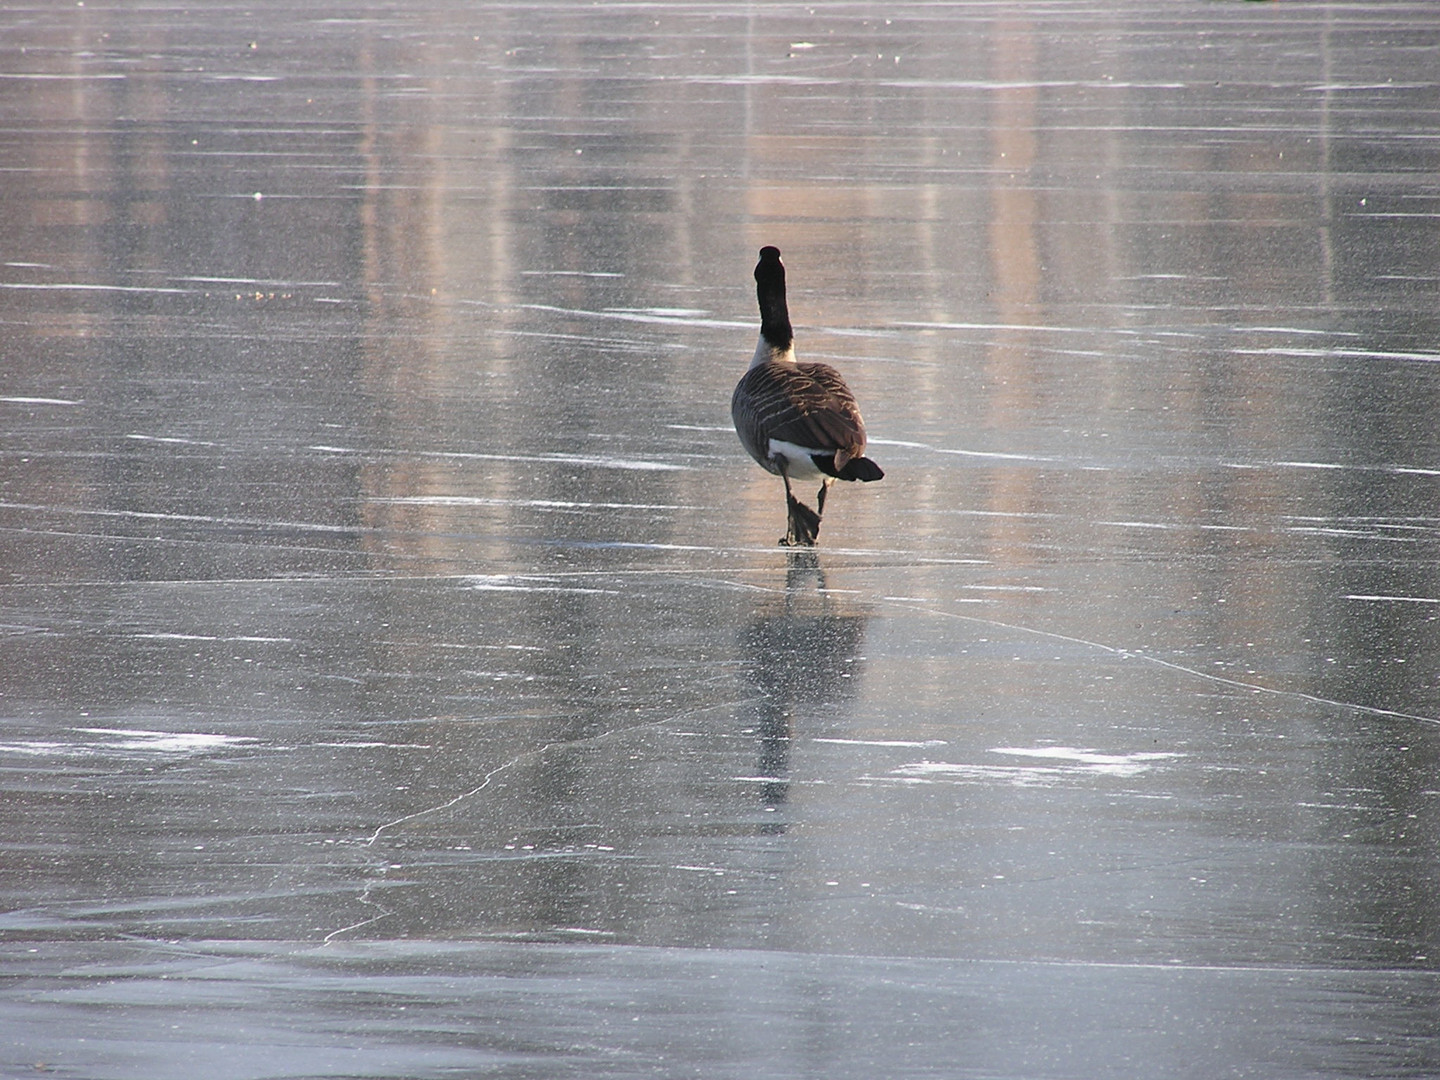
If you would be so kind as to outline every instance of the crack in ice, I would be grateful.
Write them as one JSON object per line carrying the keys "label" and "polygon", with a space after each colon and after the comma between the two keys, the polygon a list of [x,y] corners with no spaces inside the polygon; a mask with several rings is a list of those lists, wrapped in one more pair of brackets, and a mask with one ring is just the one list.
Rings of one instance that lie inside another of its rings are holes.
{"label": "crack in ice", "polygon": [[1158,666],[1211,682],[1251,692],[1301,700],[1329,707],[1352,710],[1370,715],[1440,726],[1440,718],[1426,716],[1323,697],[1297,690],[1271,687],[1199,670],[1146,653],[1070,635],[945,610],[889,598],[882,598],[898,605],[923,610],[931,614],[1100,650],[1123,659],[1132,659]]}
{"label": "crack in ice", "polygon": [[[373,848],[385,833],[413,821],[450,809],[480,794],[500,775],[529,759],[539,757],[556,748],[574,748],[598,743],[616,736],[632,734],[638,731],[659,729],[670,723],[692,718],[717,709],[733,709],[744,702],[726,701],[680,711],[647,723],[626,726],[578,740],[553,740],[533,749],[521,752],[486,772],[475,786],[439,803],[401,816],[378,826],[358,847],[365,849]],[[394,912],[383,908],[369,897],[381,881],[373,880],[367,882],[356,898],[359,903],[380,909],[379,914],[331,931],[322,940],[322,944],[329,944],[338,937],[390,917]]]}

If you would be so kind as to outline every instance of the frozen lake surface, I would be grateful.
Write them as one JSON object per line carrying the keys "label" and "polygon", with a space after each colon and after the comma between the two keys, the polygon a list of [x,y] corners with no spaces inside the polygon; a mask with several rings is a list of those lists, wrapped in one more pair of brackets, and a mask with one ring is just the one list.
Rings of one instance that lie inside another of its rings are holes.
{"label": "frozen lake surface", "polygon": [[[784,4],[251,4],[242,10],[92,0],[9,5],[0,16],[0,991],[0,1073],[95,1077],[1420,1077],[1440,1074],[1440,18],[1432,2]],[[839,366],[862,401],[884,482],[837,489],[813,557],[785,551],[782,490],[740,450],[727,410],[758,330],[751,270],[762,243],[784,250],[799,353]]]}

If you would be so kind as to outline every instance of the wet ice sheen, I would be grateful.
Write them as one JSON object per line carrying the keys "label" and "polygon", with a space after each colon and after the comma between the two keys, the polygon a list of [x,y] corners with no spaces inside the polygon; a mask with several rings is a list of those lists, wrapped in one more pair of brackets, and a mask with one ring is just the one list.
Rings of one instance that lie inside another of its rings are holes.
{"label": "wet ice sheen", "polygon": [[[379,13],[265,3],[239,10],[43,5],[0,14],[0,320],[0,785],[6,808],[0,855],[0,1071],[95,1076],[1430,1076],[1440,1072],[1433,895],[1440,816],[1440,474],[1435,25],[1431,4],[1037,3],[814,8],[432,3]],[[775,481],[746,466],[725,409],[755,340],[754,252],[771,242],[785,250],[805,357],[836,365],[858,394],[887,482],[837,500],[814,559],[780,552]]]}
{"label": "wet ice sheen", "polygon": [[1157,763],[1182,756],[1166,752],[1116,754],[1056,746],[1027,748],[1007,747],[992,748],[989,753],[1002,756],[1041,759],[1048,763],[1039,765],[996,765],[983,762],[961,763],[928,760],[900,765],[891,771],[891,776],[905,780],[924,783],[948,782],[983,783],[1007,782],[1019,785],[1052,785],[1104,777],[1131,778],[1152,768]]}
{"label": "wet ice sheen", "polygon": [[26,740],[0,744],[0,753],[12,755],[59,757],[87,757],[95,755],[126,756],[134,754],[175,755],[195,755],[256,741],[248,738],[196,732],[182,733],[126,729],[76,728],[65,733],[69,738],[54,741]]}

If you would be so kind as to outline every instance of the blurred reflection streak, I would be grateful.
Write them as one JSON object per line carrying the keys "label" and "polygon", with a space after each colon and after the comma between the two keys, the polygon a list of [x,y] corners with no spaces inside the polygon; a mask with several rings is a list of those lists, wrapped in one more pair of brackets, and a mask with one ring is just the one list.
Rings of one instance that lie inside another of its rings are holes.
{"label": "blurred reflection streak", "polygon": [[1335,256],[1334,251],[1334,228],[1338,211],[1332,186],[1332,178],[1335,167],[1332,156],[1332,109],[1334,90],[1334,66],[1332,44],[1333,12],[1328,7],[1323,11],[1319,53],[1321,64],[1321,81],[1316,138],[1319,146],[1320,166],[1317,171],[1320,191],[1319,237],[1322,257],[1320,270],[1324,304],[1327,310],[1333,309],[1336,301],[1334,285]]}
{"label": "blurred reflection streak", "polygon": [[[757,735],[759,742],[758,775],[762,805],[773,810],[787,803],[790,779],[790,750],[797,720],[805,727],[828,723],[836,712],[855,696],[863,661],[860,652],[869,615],[844,595],[829,591],[818,553],[811,551],[789,552],[783,592],[766,599],[740,633],[749,679],[762,696],[741,711],[742,728]],[[777,820],[762,827],[764,833],[784,832],[784,821]]]}
{"label": "blurred reflection streak", "polygon": [[[991,58],[993,76],[1003,88],[994,95],[994,113],[990,127],[991,150],[990,218],[988,244],[995,320],[1004,326],[1025,326],[1045,321],[1040,315],[1042,270],[1039,235],[1041,209],[1033,173],[1038,153],[1039,107],[1037,42],[1034,28],[1027,19],[1000,16],[994,29],[996,45]],[[991,396],[989,423],[1002,428],[1020,429],[1036,411],[1039,383],[1030,333],[1001,333],[987,351],[985,363],[997,391]],[[1021,525],[1041,500],[1034,471],[1006,470],[998,479],[988,507],[1000,514],[992,519],[992,546],[1009,560],[1031,547]]]}

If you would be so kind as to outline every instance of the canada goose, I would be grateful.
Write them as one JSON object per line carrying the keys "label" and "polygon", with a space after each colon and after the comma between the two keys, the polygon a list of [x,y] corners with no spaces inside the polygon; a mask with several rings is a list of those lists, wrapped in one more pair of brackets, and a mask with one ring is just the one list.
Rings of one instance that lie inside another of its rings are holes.
{"label": "canada goose", "polygon": [[[785,272],[777,247],[762,247],[754,273],[761,316],[760,337],[748,370],[738,383],[732,397],[732,419],[743,447],[764,469],[784,479],[787,503],[787,532],[779,543],[791,546],[813,546],[817,538],[827,494],[836,479],[874,481],[884,477],[880,467],[863,455],[867,440],[863,421],[854,397],[839,372],[824,363],[796,362],[786,299]],[[814,511],[799,501],[791,491],[790,478],[822,477]]]}

